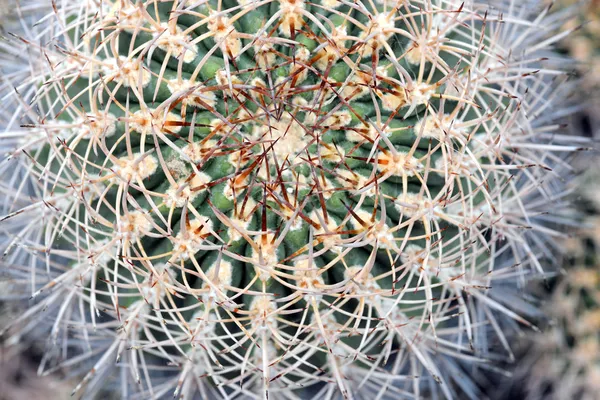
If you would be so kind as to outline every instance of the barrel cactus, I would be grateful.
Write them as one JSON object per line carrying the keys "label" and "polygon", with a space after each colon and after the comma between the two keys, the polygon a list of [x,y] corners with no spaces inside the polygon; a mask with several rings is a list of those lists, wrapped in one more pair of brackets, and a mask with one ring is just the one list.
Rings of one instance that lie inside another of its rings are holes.
{"label": "barrel cactus", "polygon": [[74,395],[117,389],[123,398],[277,398],[393,398],[477,396],[468,371],[489,357],[512,357],[506,331],[514,323],[529,325],[511,300],[523,281],[542,272],[552,258],[562,197],[558,172],[566,165],[563,155],[581,149],[556,121],[568,114],[567,100],[571,87],[551,51],[560,17],[547,16],[549,10],[498,3],[496,8],[454,0],[321,0],[177,0],[53,1],[47,14],[22,35],[14,35],[7,50],[26,55],[28,62],[12,76],[31,71],[30,77],[6,85],[3,107],[14,113],[1,140],[12,145],[0,167],[4,177],[1,222],[5,235],[3,271],[31,296],[31,308],[3,331],[7,336],[47,329],[48,351],[40,370],[68,369],[82,375]]}

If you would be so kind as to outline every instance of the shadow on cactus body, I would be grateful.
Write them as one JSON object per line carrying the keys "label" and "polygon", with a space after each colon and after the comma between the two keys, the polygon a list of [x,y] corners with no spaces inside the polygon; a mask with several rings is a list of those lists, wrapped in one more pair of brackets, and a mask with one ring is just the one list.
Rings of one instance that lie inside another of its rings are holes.
{"label": "shadow on cactus body", "polygon": [[[473,394],[456,361],[476,362],[488,351],[481,333],[490,329],[507,345],[493,313],[527,323],[488,292],[494,279],[510,280],[542,267],[523,231],[539,227],[528,217],[545,202],[522,204],[537,189],[552,163],[545,159],[553,151],[571,151],[577,148],[551,144],[526,112],[536,104],[520,86],[546,85],[543,76],[502,46],[499,20],[455,2],[385,1],[220,1],[90,3],[63,18],[63,35],[47,58],[51,68],[34,101],[43,111],[25,148],[31,172],[43,193],[44,212],[52,215],[43,235],[46,253],[69,259],[68,266],[50,268],[55,277],[35,292],[46,307],[59,307],[58,322],[69,307],[78,307],[79,323],[54,323],[51,340],[67,329],[89,344],[103,332],[111,332],[88,358],[95,361],[75,393],[109,373],[116,359],[122,368],[123,396],[242,397],[291,398],[310,387],[318,397],[373,395],[400,398],[438,393],[451,398],[458,387]],[[38,205],[6,215],[4,222],[42,206]],[[555,235],[549,227],[539,235]]]}

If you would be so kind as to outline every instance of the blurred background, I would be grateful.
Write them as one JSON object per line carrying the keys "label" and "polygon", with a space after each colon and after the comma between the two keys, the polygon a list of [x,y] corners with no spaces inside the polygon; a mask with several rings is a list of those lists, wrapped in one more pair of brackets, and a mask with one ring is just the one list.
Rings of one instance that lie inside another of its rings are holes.
{"label": "blurred background", "polygon": [[[523,399],[538,400],[600,399],[600,161],[596,150],[576,155],[572,199],[579,209],[580,226],[565,242],[566,250],[560,271],[554,271],[541,282],[532,282],[532,289],[539,297],[538,304],[546,316],[535,322],[541,332],[525,330],[511,341],[517,361],[481,378],[480,384],[487,397],[494,400]],[[572,79],[579,81],[577,95],[580,106],[566,127],[574,134],[590,138],[594,148],[600,135],[600,0],[588,1],[556,0],[551,7],[570,10],[571,18],[565,18],[564,28],[576,30],[560,42],[559,51],[577,61],[572,68]],[[45,345],[43,339],[25,338],[19,343],[0,337],[0,400],[45,399],[69,399],[76,380],[60,373],[40,377],[37,373]],[[20,11],[13,0],[0,0],[0,66],[4,67],[10,55],[2,54],[6,49],[6,36],[24,29],[19,22]],[[2,301],[11,282],[3,281],[0,274],[0,328],[22,310],[13,302]],[[51,10],[51,1],[37,11],[41,15]],[[0,127],[7,125],[7,115],[0,115]]]}
{"label": "blurred background", "polygon": [[525,332],[516,340],[518,360],[515,364],[506,368],[509,375],[489,386],[488,391],[490,399],[567,400],[571,399],[594,400],[600,399],[600,160],[598,150],[598,140],[600,136],[600,1],[557,0],[551,5],[556,9],[569,9],[573,17],[565,21],[564,28],[576,30],[560,42],[559,51],[567,54],[576,61],[573,71],[573,78],[578,80],[577,101],[581,109],[574,114],[567,128],[574,134],[590,138],[592,150],[579,156],[573,161],[575,165],[572,200],[576,205],[581,223],[579,229],[571,233],[564,246],[566,250],[562,264],[562,269],[535,288],[541,299],[540,306],[547,318],[539,321],[540,332]]}

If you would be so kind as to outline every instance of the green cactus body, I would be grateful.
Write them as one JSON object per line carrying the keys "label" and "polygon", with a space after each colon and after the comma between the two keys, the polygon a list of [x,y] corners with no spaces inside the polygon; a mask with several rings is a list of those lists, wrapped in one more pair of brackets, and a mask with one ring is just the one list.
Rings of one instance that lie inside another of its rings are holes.
{"label": "green cactus body", "polygon": [[[77,282],[95,328],[100,310],[118,321],[115,339],[75,391],[79,391],[115,358],[127,358],[134,381],[141,381],[142,392],[158,397],[167,392],[153,386],[149,366],[177,366],[176,396],[191,396],[197,390],[203,395],[292,398],[313,384],[320,395],[352,397],[366,389],[381,396],[438,392],[450,398],[455,390],[436,358],[473,353],[478,315],[471,306],[475,301],[523,322],[517,315],[487,297],[495,255],[514,249],[495,245],[502,237],[515,238],[513,227],[530,222],[506,215],[506,209],[520,210],[519,197],[511,178],[519,171],[538,165],[534,149],[517,156],[522,126],[519,111],[523,105],[509,86],[528,76],[505,67],[510,53],[496,43],[496,32],[481,14],[456,2],[264,0],[118,1],[87,7],[66,21],[60,56],[50,60],[54,73],[39,90],[38,98],[51,109],[38,125],[47,133],[42,144],[27,151],[33,161],[32,173],[43,183],[47,206],[60,215],[47,234],[50,243],[72,259],[68,271],[38,291],[35,295]],[[433,380],[435,389],[424,388],[419,374]]]}

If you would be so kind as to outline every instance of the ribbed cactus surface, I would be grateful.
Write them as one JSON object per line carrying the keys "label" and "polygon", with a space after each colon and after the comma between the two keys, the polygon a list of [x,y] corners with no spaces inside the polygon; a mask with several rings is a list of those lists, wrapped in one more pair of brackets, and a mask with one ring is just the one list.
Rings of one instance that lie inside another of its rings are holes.
{"label": "ribbed cactus surface", "polygon": [[49,41],[26,43],[45,72],[30,79],[35,94],[19,104],[24,132],[2,168],[18,161],[17,171],[34,183],[33,203],[25,205],[24,183],[6,195],[4,221],[16,232],[5,253],[31,253],[33,298],[39,301],[22,320],[26,321],[43,308],[55,309],[49,341],[62,348],[58,365],[93,359],[76,393],[110,373],[117,359],[123,396],[237,397],[296,398],[311,388],[316,398],[453,396],[459,391],[475,394],[460,365],[476,363],[488,353],[488,333],[510,352],[499,317],[527,323],[490,291],[495,281],[510,285],[543,268],[543,255],[554,232],[540,213],[562,198],[546,185],[563,163],[560,153],[576,150],[547,113],[562,96],[557,86],[561,70],[545,64],[539,52],[555,42],[536,22],[527,22],[526,11],[516,6],[495,12],[469,2],[443,1],[226,0],[144,1],[70,1],[53,6]]}

